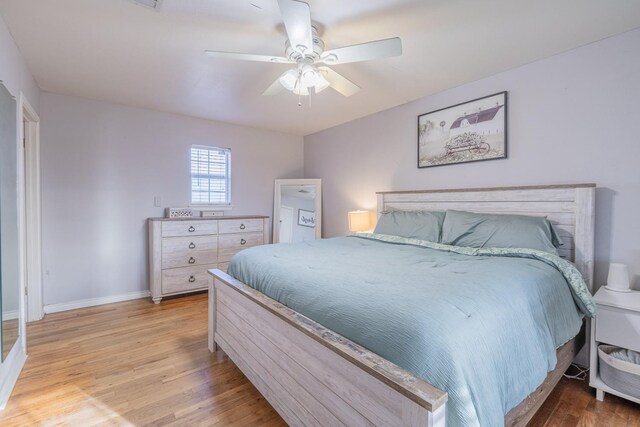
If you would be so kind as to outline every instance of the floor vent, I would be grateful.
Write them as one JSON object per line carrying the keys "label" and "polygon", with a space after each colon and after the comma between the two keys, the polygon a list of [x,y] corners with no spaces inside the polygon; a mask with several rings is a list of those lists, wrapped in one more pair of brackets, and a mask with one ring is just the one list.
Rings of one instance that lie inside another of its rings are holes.
{"label": "floor vent", "polygon": [[130,0],[134,3],[144,7],[156,10],[159,10],[162,2],[164,0]]}

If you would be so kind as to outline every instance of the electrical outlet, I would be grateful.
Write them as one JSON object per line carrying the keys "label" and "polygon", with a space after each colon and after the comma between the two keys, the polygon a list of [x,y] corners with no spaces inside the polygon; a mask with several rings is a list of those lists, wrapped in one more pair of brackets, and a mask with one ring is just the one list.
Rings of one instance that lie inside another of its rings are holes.
{"label": "electrical outlet", "polygon": [[159,196],[155,196],[154,199],[154,206],[157,207],[161,207],[161,197]]}

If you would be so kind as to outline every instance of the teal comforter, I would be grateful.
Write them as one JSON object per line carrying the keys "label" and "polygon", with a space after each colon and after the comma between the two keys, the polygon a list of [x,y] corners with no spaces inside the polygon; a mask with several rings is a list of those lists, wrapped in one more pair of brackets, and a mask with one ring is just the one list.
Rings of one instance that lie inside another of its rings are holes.
{"label": "teal comforter", "polygon": [[572,264],[545,252],[523,249],[479,249],[456,247],[391,236],[370,234],[298,243],[255,247],[238,253],[232,260],[228,270],[229,274],[259,291],[387,359],[448,393],[447,422],[449,426],[498,426],[503,424],[504,415],[538,387],[556,364],[556,349],[576,335],[581,327],[583,314],[594,314],[593,303],[581,277]]}

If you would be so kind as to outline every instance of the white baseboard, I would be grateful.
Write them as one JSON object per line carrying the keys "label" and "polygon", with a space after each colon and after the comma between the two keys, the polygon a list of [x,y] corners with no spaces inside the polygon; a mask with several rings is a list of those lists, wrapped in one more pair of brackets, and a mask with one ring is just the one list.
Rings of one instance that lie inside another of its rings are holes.
{"label": "white baseboard", "polygon": [[45,305],[44,310],[45,314],[60,312],[77,309],[125,301],[150,297],[150,291],[144,291],[136,292],[125,294],[80,300],[64,303]]}
{"label": "white baseboard", "polygon": [[7,311],[2,313],[2,320],[4,321],[9,320],[13,320],[18,319],[18,310],[13,310],[11,311]]}

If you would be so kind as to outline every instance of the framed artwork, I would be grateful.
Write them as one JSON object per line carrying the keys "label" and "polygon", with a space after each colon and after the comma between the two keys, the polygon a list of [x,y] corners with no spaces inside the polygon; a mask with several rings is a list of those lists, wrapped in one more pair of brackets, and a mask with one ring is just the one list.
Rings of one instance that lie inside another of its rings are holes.
{"label": "framed artwork", "polygon": [[316,222],[316,216],[314,211],[311,211],[300,209],[298,211],[298,225],[303,226],[314,228],[315,228]]}
{"label": "framed artwork", "polygon": [[418,116],[418,167],[421,168],[503,158],[507,158],[507,91],[491,95],[424,114]]}

